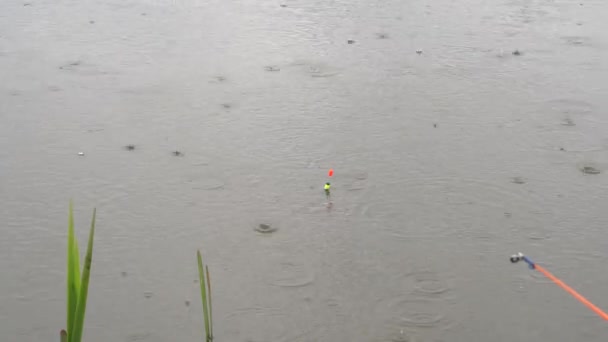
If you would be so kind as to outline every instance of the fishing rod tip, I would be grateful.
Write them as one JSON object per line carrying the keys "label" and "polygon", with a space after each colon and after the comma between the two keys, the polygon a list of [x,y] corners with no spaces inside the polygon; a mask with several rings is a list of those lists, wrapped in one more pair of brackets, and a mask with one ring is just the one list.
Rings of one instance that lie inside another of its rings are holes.
{"label": "fishing rod tip", "polygon": [[510,258],[511,263],[516,263],[520,261],[524,257],[523,253],[519,252],[519,253],[512,255]]}

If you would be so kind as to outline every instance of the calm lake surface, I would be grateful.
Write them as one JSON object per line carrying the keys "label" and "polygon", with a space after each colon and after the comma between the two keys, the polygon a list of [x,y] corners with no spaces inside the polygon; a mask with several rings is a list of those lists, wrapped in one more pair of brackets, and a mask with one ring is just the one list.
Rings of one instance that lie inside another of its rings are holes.
{"label": "calm lake surface", "polygon": [[[339,341],[464,342],[501,341],[602,342],[608,338],[608,325],[568,294],[522,264],[509,264],[509,256],[521,250],[601,307],[608,310],[608,26],[607,1],[499,0],[495,1],[233,0],[4,0],[0,10],[0,341],[54,341],[65,324],[65,257],[68,202],[74,200],[78,236],[83,254],[93,207],[99,212],[84,338],[88,341],[203,341],[203,328],[195,251],[200,248],[212,274],[215,340],[235,342]],[[331,207],[321,190],[333,167]],[[277,229],[270,234],[255,231],[260,223]]]}

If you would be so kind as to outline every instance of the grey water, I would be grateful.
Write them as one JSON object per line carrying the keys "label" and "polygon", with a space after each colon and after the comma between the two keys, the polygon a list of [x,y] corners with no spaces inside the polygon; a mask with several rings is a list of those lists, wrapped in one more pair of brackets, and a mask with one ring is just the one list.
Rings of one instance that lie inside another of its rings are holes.
{"label": "grey water", "polygon": [[[65,257],[68,202],[74,200],[78,236],[83,253],[92,209],[98,208],[98,221],[84,337],[85,341],[202,341],[204,335],[195,252],[201,250],[212,277],[215,340],[236,342],[347,341],[469,342],[474,341],[607,341],[608,325],[575,299],[524,265],[509,263],[509,255],[522,251],[600,307],[608,311],[608,96],[608,4],[604,1],[496,0],[330,1],[305,0],[12,0],[0,2],[0,340],[5,341],[53,341],[65,324]],[[321,188],[327,180],[332,182],[331,206]]]}

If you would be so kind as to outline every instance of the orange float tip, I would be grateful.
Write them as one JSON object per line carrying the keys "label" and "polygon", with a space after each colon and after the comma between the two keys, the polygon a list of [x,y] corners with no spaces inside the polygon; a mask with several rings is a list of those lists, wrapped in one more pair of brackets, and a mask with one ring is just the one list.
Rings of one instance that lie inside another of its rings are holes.
{"label": "orange float tip", "polygon": [[328,172],[328,176],[331,177],[333,176],[334,170],[332,169],[331,168]]}

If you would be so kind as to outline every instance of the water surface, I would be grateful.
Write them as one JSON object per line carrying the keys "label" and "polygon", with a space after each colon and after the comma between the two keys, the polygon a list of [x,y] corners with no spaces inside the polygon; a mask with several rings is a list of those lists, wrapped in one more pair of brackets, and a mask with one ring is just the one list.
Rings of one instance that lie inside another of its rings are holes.
{"label": "water surface", "polygon": [[[606,95],[608,37],[605,22],[608,5],[601,1],[361,1],[268,1],[138,0],[68,1],[4,1],[0,6],[0,212],[0,337],[7,341],[53,340],[64,325],[65,242],[68,200],[75,200],[77,231],[83,245],[92,208],[98,207],[98,227],[85,333],[86,341],[195,341],[203,338],[195,254],[201,248],[212,273],[217,341],[425,341],[606,341],[607,325],[557,287],[521,265],[510,265],[508,255],[524,251],[607,311],[605,263],[608,249],[605,227],[608,220],[608,99]],[[328,208],[322,189],[328,168],[333,168],[332,207]],[[272,226],[272,233],[255,231],[260,224]]]}

